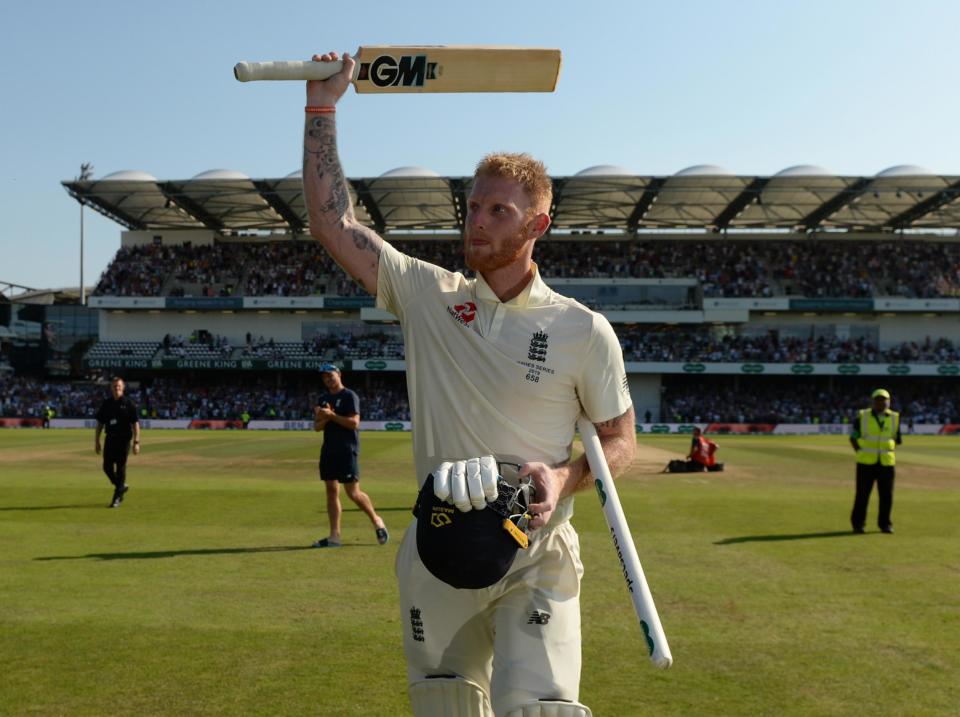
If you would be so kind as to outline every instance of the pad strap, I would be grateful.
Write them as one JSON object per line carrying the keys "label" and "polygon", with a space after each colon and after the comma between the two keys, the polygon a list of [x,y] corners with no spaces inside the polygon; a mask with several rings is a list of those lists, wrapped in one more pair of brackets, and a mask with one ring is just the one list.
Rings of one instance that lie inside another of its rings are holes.
{"label": "pad strap", "polygon": [[411,683],[408,689],[414,717],[494,717],[487,695],[475,682],[459,677],[434,677]]}
{"label": "pad strap", "polygon": [[577,702],[557,700],[539,700],[528,702],[513,708],[507,712],[506,717],[592,717],[592,711],[587,707]]}

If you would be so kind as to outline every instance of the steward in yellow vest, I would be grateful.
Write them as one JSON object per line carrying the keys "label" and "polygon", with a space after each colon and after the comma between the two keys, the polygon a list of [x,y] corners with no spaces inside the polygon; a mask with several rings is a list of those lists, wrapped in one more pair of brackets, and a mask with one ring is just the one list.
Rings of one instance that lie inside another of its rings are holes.
{"label": "steward in yellow vest", "polygon": [[884,389],[877,389],[872,393],[873,407],[859,411],[851,424],[850,441],[856,452],[856,492],[854,505],[851,515],[851,524],[855,533],[863,533],[869,499],[875,481],[877,484],[879,503],[878,526],[883,533],[894,533],[890,516],[892,505],[896,458],[894,449],[902,442],[900,430],[900,413],[890,409],[890,393]]}
{"label": "steward in yellow vest", "polygon": [[861,464],[872,465],[879,463],[884,466],[894,466],[896,462],[895,457],[895,448],[899,435],[899,413],[888,409],[878,413],[873,409],[863,409],[858,412],[857,421],[855,425],[855,432],[859,434],[858,438],[852,440],[858,440],[857,453],[857,462]]}

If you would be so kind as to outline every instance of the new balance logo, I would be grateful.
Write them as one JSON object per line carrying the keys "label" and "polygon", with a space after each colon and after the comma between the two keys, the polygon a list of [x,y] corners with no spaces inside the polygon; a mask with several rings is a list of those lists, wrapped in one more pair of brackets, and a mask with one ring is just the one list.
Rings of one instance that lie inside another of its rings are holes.
{"label": "new balance logo", "polygon": [[528,617],[527,624],[535,624],[543,626],[547,625],[551,617],[549,613],[539,610],[533,610]]}
{"label": "new balance logo", "polygon": [[533,334],[528,351],[528,359],[532,361],[544,362],[546,359],[548,344],[548,337],[546,333],[538,331]]}

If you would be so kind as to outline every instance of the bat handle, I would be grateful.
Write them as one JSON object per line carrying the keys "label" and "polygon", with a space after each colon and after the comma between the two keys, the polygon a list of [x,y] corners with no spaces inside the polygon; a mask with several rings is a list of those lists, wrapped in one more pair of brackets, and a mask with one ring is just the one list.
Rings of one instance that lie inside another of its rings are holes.
{"label": "bat handle", "polygon": [[342,68],[342,61],[320,62],[312,61],[240,62],[235,65],[234,72],[236,79],[242,82],[262,80],[271,81],[293,81],[324,80],[338,73]]}

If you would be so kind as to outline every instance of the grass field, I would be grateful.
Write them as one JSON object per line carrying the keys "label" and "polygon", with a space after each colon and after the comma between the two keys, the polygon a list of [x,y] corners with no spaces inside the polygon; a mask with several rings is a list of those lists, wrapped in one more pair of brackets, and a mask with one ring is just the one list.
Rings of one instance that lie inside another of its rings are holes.
{"label": "grass field", "polygon": [[[93,431],[5,430],[0,439],[0,715],[401,715],[408,714],[393,561],[415,491],[408,434],[363,434],[362,483],[393,532],[390,544],[380,547],[365,516],[346,503],[343,550],[325,551],[306,547],[327,532],[322,488],[315,476],[318,442],[313,433],[145,431],[142,456],[130,458],[128,498],[120,510],[105,509],[112,491],[93,452]],[[900,450],[894,510],[895,536],[876,532],[876,495],[871,502],[867,535],[851,535],[848,520],[853,494],[853,453],[843,437],[722,437],[720,456],[729,469],[720,475],[660,475],[667,459],[685,454],[688,439],[677,436],[642,437],[637,464],[617,484],[676,662],[664,673],[651,667],[594,495],[580,496],[576,518],[586,570],[582,595],[584,658],[581,698],[599,717],[645,715],[956,715],[960,710],[960,437],[908,437]]]}

